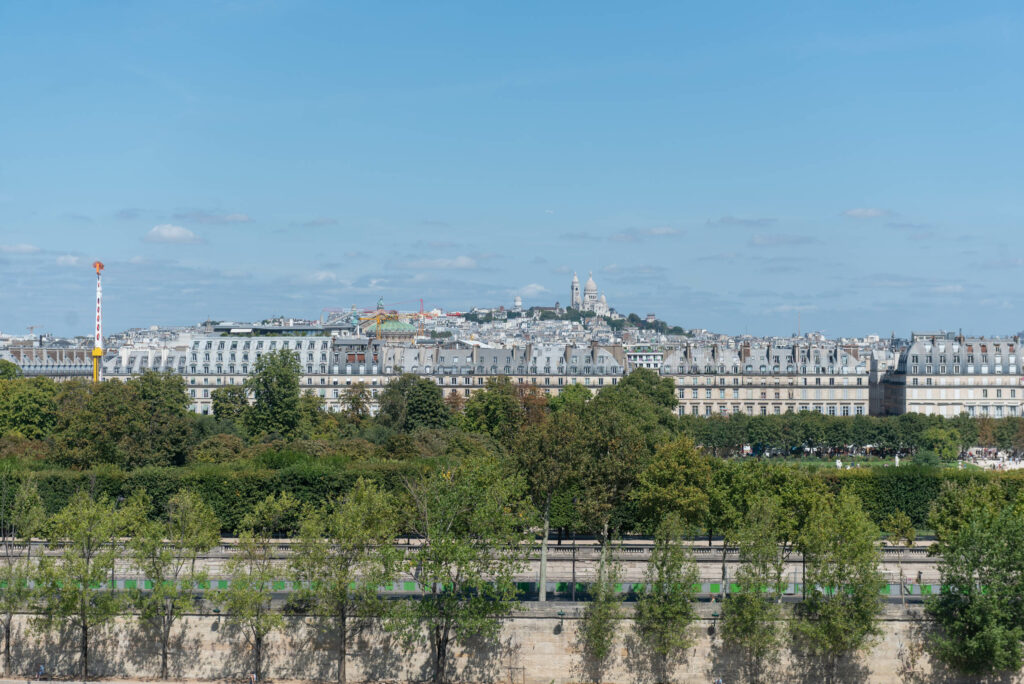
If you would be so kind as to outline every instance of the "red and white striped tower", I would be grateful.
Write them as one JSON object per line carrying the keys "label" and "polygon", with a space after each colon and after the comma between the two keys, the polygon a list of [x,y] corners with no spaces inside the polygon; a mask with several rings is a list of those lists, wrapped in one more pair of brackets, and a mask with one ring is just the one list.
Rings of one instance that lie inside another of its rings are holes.
{"label": "red and white striped tower", "polygon": [[96,272],[96,297],[95,330],[94,348],[92,352],[93,366],[93,379],[94,383],[101,381],[101,364],[103,353],[102,318],[102,301],[101,272],[104,267],[103,262],[97,261],[92,264]]}

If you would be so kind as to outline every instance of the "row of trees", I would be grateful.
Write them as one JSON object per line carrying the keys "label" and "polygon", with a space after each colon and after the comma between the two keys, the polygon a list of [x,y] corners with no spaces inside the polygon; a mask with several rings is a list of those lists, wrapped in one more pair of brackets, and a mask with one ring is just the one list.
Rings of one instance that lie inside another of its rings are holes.
{"label": "row of trees", "polygon": [[[485,389],[468,398],[447,395],[432,380],[406,374],[378,391],[358,383],[346,388],[342,412],[326,412],[321,398],[301,392],[299,363],[293,353],[283,350],[262,355],[247,383],[216,388],[187,386],[180,375],[148,371],[125,383],[57,383],[41,378],[0,378],[0,457],[80,469],[112,464],[125,469],[250,459],[271,444],[274,449],[360,460],[410,459],[423,455],[412,444],[421,430],[441,430],[494,437],[507,452],[508,437],[567,403],[584,403],[590,398],[590,389],[572,385],[550,399],[531,386],[512,385],[507,378],[490,379]],[[840,417],[809,413],[761,416],[675,416],[674,382],[641,368],[622,381],[640,389],[659,412],[660,435],[668,439],[684,433],[717,457],[738,454],[748,445],[757,454],[818,454],[870,447],[876,453],[905,455],[942,448],[945,456],[975,445],[1024,452],[1024,418],[945,418],[914,414],[884,418],[864,416]],[[190,392],[211,391],[214,416],[197,416],[189,411]],[[621,395],[616,386],[604,387],[599,394]],[[370,405],[376,399],[380,410],[371,417]],[[598,405],[611,410],[610,401]]]}
{"label": "row of trees", "polygon": [[[219,542],[220,524],[212,510],[194,492],[180,491],[155,516],[144,490],[121,502],[79,491],[58,514],[46,518],[36,489],[21,486],[6,509],[4,563],[0,570],[0,623],[3,627],[5,665],[9,673],[13,615],[27,611],[36,612],[36,630],[73,629],[78,633],[80,677],[88,677],[90,648],[97,630],[122,613],[132,611],[161,648],[160,677],[168,677],[170,647],[176,626],[185,614],[213,604],[223,609],[228,623],[241,630],[251,650],[253,671],[262,673],[267,635],[285,626],[285,615],[272,607],[274,583],[287,576],[296,582],[290,608],[326,620],[337,637],[337,680],[345,681],[346,649],[352,635],[365,627],[369,618],[377,619],[405,645],[429,646],[436,681],[445,681],[454,640],[493,636],[516,603],[515,574],[522,571],[530,546],[526,541],[532,519],[523,481],[492,458],[480,457],[442,468],[407,483],[401,506],[397,496],[360,479],[348,493],[315,507],[301,505],[287,493],[268,496],[246,516],[237,546],[226,564],[227,588],[211,589],[206,569],[196,559]],[[377,587],[409,574],[423,598],[398,602],[382,602]],[[286,568],[275,559],[274,537],[284,534],[299,538],[298,546]],[[114,591],[115,570],[125,571],[124,558],[145,582],[129,591]],[[413,530],[421,544],[412,558],[405,558],[392,544],[400,529]],[[49,553],[33,558],[31,537],[47,536]]]}
{"label": "row of trees", "polygon": [[[197,557],[218,543],[220,523],[207,504],[193,492],[179,491],[157,512],[143,490],[121,501],[80,492],[55,516],[44,515],[38,492],[30,485],[3,494],[5,551],[0,569],[0,622],[3,626],[5,661],[10,668],[11,623],[16,612],[35,611],[37,629],[72,628],[79,633],[81,676],[88,675],[89,649],[96,630],[119,614],[132,610],[161,648],[161,672],[166,678],[172,634],[181,617],[203,605],[221,605],[227,620],[245,635],[257,673],[262,670],[266,636],[286,626],[285,616],[272,606],[274,582],[287,577],[297,582],[291,608],[327,621],[338,638],[337,675],[344,681],[349,638],[376,620],[406,645],[429,648],[435,681],[446,680],[452,644],[472,637],[492,640],[517,603],[516,576],[521,573],[544,514],[542,488],[506,463],[485,454],[468,457],[406,480],[401,492],[388,492],[365,480],[318,506],[302,505],[287,492],[266,497],[245,516],[237,548],[226,565],[227,588],[212,590]],[[765,477],[732,483],[734,495],[720,498],[705,457],[684,438],[661,448],[630,494],[657,532],[645,582],[638,590],[635,623],[639,640],[665,668],[693,639],[695,569],[689,550],[694,528],[714,507],[728,506],[731,525],[722,530],[726,548],[738,548],[742,564],[731,591],[723,570],[722,636],[747,654],[757,669],[767,667],[787,642],[830,663],[869,644],[878,631],[880,590],[878,531],[851,490],[834,494],[813,481]],[[995,483],[947,484],[929,518],[937,533],[944,592],[927,605],[938,629],[928,641],[936,656],[961,671],[981,672],[1019,669],[1021,662],[1020,595],[1024,573],[1024,506]],[[611,652],[621,611],[618,573],[608,549],[613,533],[605,533],[600,565],[579,632],[589,659],[599,665]],[[794,550],[805,557],[804,597],[787,629],[782,619],[783,567]],[[128,559],[147,587],[118,593],[110,585],[118,559]],[[421,599],[384,602],[377,588],[411,575]],[[894,516],[884,524],[891,542],[912,545],[916,533],[906,517]],[[286,568],[274,560],[274,537],[297,536],[299,545]],[[404,530],[419,538],[419,550],[407,558],[390,543]],[[47,536],[50,553],[34,558],[27,538]],[[607,530],[609,519],[597,517],[593,529]]]}

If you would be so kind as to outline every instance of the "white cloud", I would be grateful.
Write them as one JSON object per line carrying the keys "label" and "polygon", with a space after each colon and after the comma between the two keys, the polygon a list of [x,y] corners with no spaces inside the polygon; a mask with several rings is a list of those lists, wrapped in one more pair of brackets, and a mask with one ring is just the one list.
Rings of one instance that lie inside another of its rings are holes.
{"label": "white cloud", "polygon": [[843,215],[852,218],[877,218],[891,215],[892,212],[884,209],[876,208],[854,208],[843,211]]}
{"label": "white cloud", "polygon": [[338,280],[337,275],[330,271],[316,271],[310,275],[309,279],[314,282],[322,283],[335,282]]}
{"label": "white cloud", "polygon": [[547,288],[542,285],[535,283],[531,283],[519,289],[519,295],[526,297],[534,297],[544,293],[548,292]]}
{"label": "white cloud", "polygon": [[80,261],[80,257],[72,255],[63,255],[57,257],[56,261],[57,265],[64,266],[74,266],[78,265]]}
{"label": "white cloud", "polygon": [[19,243],[21,244],[7,245],[0,245],[0,253],[13,254],[31,254],[41,251],[39,247],[25,243]]}
{"label": "white cloud", "polygon": [[942,285],[931,288],[931,292],[938,294],[951,294],[962,293],[965,287],[961,284],[948,284],[946,285]]}
{"label": "white cloud", "polygon": [[445,269],[458,269],[460,270],[477,268],[477,261],[471,257],[467,256],[457,256],[453,258],[446,258],[426,259],[411,261],[404,265],[408,268]]}
{"label": "white cloud", "polygon": [[148,242],[161,243],[175,243],[179,244],[196,243],[201,241],[199,237],[191,231],[183,227],[171,224],[161,224],[153,227],[146,235],[144,239]]}

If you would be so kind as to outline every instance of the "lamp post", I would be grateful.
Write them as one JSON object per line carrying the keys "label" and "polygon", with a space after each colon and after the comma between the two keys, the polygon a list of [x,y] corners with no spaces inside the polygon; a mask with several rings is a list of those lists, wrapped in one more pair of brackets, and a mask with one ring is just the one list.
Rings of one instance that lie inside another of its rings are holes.
{"label": "lamp post", "polygon": [[[576,536],[576,528],[574,520],[573,533],[572,562],[572,576],[571,599],[574,603],[576,600],[576,557],[577,553]],[[578,498],[573,498],[574,512],[578,502]]]}

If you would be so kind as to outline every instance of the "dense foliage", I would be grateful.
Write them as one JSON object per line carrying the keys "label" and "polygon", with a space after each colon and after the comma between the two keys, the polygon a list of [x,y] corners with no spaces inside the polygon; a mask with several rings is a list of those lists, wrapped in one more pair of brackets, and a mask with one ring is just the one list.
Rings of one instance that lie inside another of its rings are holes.
{"label": "dense foliage", "polygon": [[[317,505],[349,489],[360,476],[390,492],[434,463],[457,462],[468,456],[489,454],[524,474],[545,527],[601,535],[652,532],[667,508],[679,513],[687,523],[723,535],[745,513],[746,488],[772,480],[781,489],[814,482],[832,492],[852,491],[876,524],[901,511],[919,528],[930,528],[927,517],[945,482],[998,481],[1007,498],[1015,497],[1022,479],[1015,474],[980,474],[913,465],[837,470],[831,466],[835,453],[866,450],[873,454],[934,453],[947,460],[969,445],[991,445],[1017,452],[1024,447],[1024,418],[943,418],[913,415],[890,418],[825,416],[815,413],[756,416],[676,417],[673,381],[641,369],[596,394],[576,385],[550,399],[530,386],[495,378],[467,401],[450,401],[433,381],[406,374],[379,393],[377,416],[370,416],[368,387],[352,386],[343,412],[326,412],[317,397],[301,393],[295,359],[284,353],[265,356],[249,384],[214,389],[214,416],[189,413],[188,388],[179,375],[148,372],[125,383],[60,383],[8,373],[0,382],[0,459],[11,482],[35,481],[47,512],[54,513],[77,491],[86,488],[115,498],[143,488],[158,506],[181,489],[196,490],[213,509],[228,533],[238,532],[240,519],[265,495],[286,490],[299,501]],[[823,466],[809,473],[770,455],[792,454]],[[741,457],[745,444],[758,459]]]}
{"label": "dense foliage", "polygon": [[[770,416],[678,417],[675,381],[641,369],[596,393],[577,385],[550,399],[533,387],[496,377],[465,401],[418,375],[404,375],[380,391],[358,384],[348,389],[343,411],[327,412],[318,396],[302,393],[295,359],[284,352],[265,356],[249,383],[213,390],[214,416],[189,413],[189,389],[180,376],[148,372],[127,382],[56,384],[6,371],[0,381],[0,519],[6,539],[46,536],[65,550],[41,564],[35,585],[47,589],[45,601],[22,590],[32,566],[9,554],[0,589],[0,626],[9,652],[10,614],[35,608],[45,623],[71,625],[79,632],[81,676],[87,675],[90,635],[120,611],[135,610],[162,642],[165,675],[169,629],[194,600],[174,587],[202,585],[204,578],[182,561],[214,543],[217,531],[241,538],[225,570],[233,582],[215,596],[251,645],[253,671],[262,668],[264,639],[285,624],[271,605],[270,582],[280,579],[270,564],[272,538],[286,534],[300,539],[308,562],[291,567],[306,609],[346,636],[359,628],[360,616],[383,610],[352,576],[373,576],[384,584],[404,562],[381,551],[383,540],[406,534],[420,539],[416,585],[426,599],[398,605],[387,624],[403,643],[428,645],[435,682],[450,676],[450,644],[461,638],[490,638],[521,597],[513,579],[521,569],[527,541],[541,532],[543,558],[549,532],[590,534],[603,545],[624,534],[657,534],[655,561],[639,595],[639,635],[665,663],[687,647],[693,569],[680,540],[691,533],[723,538],[723,634],[757,662],[770,662],[786,635],[776,627],[781,565],[795,549],[805,554],[809,590],[791,626],[800,647],[832,661],[868,645],[875,634],[879,599],[878,526],[903,545],[914,541],[917,528],[935,532],[945,585],[955,589],[929,605],[939,631],[930,642],[935,654],[957,669],[972,672],[1014,669],[1022,660],[1019,597],[1024,543],[1024,474],[984,472],[921,464],[950,461],[971,445],[1024,451],[1024,418],[832,417],[811,413]],[[601,663],[611,655],[618,609],[618,570],[605,552],[581,626],[582,650]],[[131,557],[146,578],[167,591],[132,597],[98,592],[120,556]],[[743,564],[730,593],[724,562],[727,550],[738,548]],[[831,464],[837,456],[877,465],[839,470]],[[896,454],[914,457],[908,465],[878,459]],[[335,658],[345,662],[345,638]]]}

